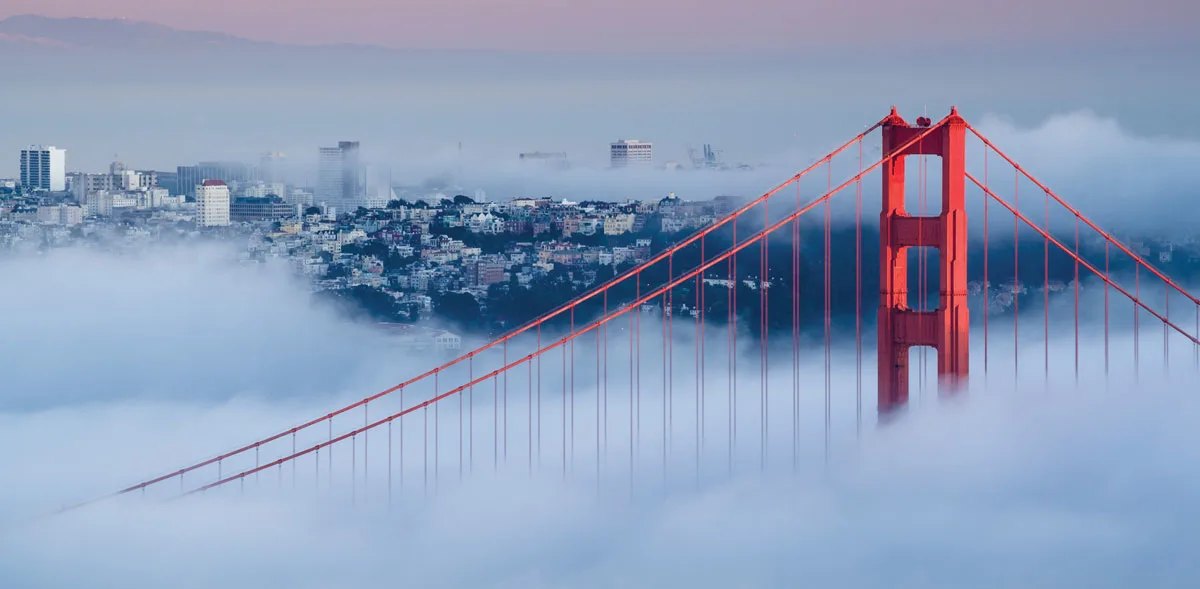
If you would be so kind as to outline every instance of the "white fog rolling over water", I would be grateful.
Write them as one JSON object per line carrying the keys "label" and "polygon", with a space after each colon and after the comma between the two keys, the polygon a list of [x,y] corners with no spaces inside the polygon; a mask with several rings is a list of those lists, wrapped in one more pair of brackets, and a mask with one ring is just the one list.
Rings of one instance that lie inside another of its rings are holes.
{"label": "white fog rolling over water", "polygon": [[[605,486],[595,487],[594,413],[596,398],[587,337],[578,346],[576,456],[565,479],[559,469],[558,390],[545,385],[543,466],[527,472],[524,377],[509,382],[509,459],[491,472],[491,405],[483,389],[473,411],[479,438],[474,470],[458,482],[454,400],[442,412],[441,483],[426,496],[418,465],[424,456],[410,420],[407,479],[389,509],[384,498],[381,435],[372,441],[371,476],[351,503],[345,479],[325,489],[303,460],[295,491],[288,470],[236,489],[166,503],[129,497],[32,523],[28,518],[83,497],[93,496],[298,423],[426,367],[384,351],[375,334],[310,303],[287,275],[265,268],[230,268],[215,253],[179,249],[130,257],[78,251],[56,252],[37,264],[7,260],[0,297],[23,314],[8,314],[2,323],[10,374],[27,394],[4,397],[1,468],[12,474],[3,492],[0,573],[26,587],[143,583],[185,586],[389,586],[399,563],[409,578],[431,586],[603,586],[684,580],[700,586],[771,585],[801,579],[872,587],[887,578],[904,586],[1005,583],[1051,586],[1081,574],[1097,586],[1119,587],[1138,577],[1164,587],[1196,573],[1177,553],[1187,531],[1181,517],[1200,482],[1182,473],[1195,445],[1191,425],[1200,409],[1189,393],[1195,375],[1187,348],[1176,345],[1171,376],[1155,375],[1146,359],[1139,381],[1131,373],[1128,328],[1114,328],[1112,378],[1102,387],[1094,366],[1100,350],[1093,321],[1083,354],[1089,361],[1079,391],[1071,387],[1072,338],[1051,341],[1056,378],[1047,389],[1040,381],[1041,344],[1033,336],[1023,349],[1024,383],[1015,389],[1001,367],[1011,366],[1011,354],[993,333],[990,374],[974,366],[971,393],[950,401],[914,387],[911,410],[888,428],[873,425],[872,362],[865,362],[864,427],[855,435],[854,356],[843,345],[835,353],[831,461],[823,465],[820,350],[806,350],[800,467],[790,464],[791,357],[781,349],[768,374],[773,406],[769,467],[760,472],[755,427],[759,415],[756,343],[745,337],[737,404],[742,435],[732,475],[723,449],[728,406],[721,358],[711,358],[706,383],[706,444],[696,479],[693,424],[694,370],[686,325],[679,326],[675,364],[676,420],[666,486],[661,478],[659,430],[645,423],[634,494],[628,485],[627,387],[619,382],[625,353],[611,330],[610,430],[605,440]],[[108,310],[104,313],[61,313],[64,302],[32,277],[47,271],[73,277],[65,291]],[[646,349],[643,369],[644,421],[661,420],[660,368]],[[36,371],[51,348],[75,354],[86,363]],[[934,552],[945,556],[944,567],[903,556]],[[546,381],[562,378],[556,363],[546,362]],[[199,359],[218,362],[221,370],[200,371]]]}

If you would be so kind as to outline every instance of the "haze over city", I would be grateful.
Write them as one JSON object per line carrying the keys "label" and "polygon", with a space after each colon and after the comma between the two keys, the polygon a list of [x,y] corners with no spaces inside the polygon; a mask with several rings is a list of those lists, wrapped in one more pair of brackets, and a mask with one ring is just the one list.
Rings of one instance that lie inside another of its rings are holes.
{"label": "haze over city", "polygon": [[[1198,4],[1180,1],[840,2],[617,0],[407,3],[136,0],[7,0],[0,18],[0,250],[0,586],[25,587],[679,587],[1193,587],[1200,575],[1192,550],[1200,365],[1200,157]],[[904,179],[888,184],[885,148],[912,138]],[[899,190],[908,200],[898,213],[887,208]]]}

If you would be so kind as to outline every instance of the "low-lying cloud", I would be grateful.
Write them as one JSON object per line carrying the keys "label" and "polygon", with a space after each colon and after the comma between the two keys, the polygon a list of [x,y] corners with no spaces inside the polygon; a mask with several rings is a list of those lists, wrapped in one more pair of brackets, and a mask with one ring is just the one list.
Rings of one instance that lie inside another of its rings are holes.
{"label": "low-lying cloud", "polygon": [[[0,500],[0,577],[12,586],[382,587],[404,582],[425,587],[778,586],[782,585],[897,586],[1180,586],[1200,572],[1186,553],[1192,500],[1200,484],[1185,468],[1199,458],[1193,425],[1199,416],[1189,349],[1176,344],[1170,376],[1154,370],[1148,343],[1139,379],[1130,371],[1129,334],[1114,326],[1112,378],[1101,378],[1096,323],[1085,324],[1081,388],[1072,386],[1073,338],[1050,341],[1056,379],[1041,383],[1039,340],[1022,347],[1022,380],[1011,382],[1011,341],[992,340],[986,378],[976,353],[970,394],[936,403],[932,388],[914,387],[912,408],[886,428],[874,425],[872,361],[864,367],[863,429],[857,435],[854,362],[845,338],[833,357],[830,461],[823,462],[824,377],[819,350],[805,349],[801,368],[800,447],[793,472],[790,341],[770,353],[768,464],[760,470],[758,343],[744,337],[738,390],[739,436],[732,470],[727,452],[727,384],[719,328],[713,331],[704,381],[706,439],[696,468],[694,343],[683,320],[676,325],[672,438],[665,480],[661,456],[661,351],[648,343],[642,352],[642,431],[629,484],[628,359],[619,320],[610,327],[609,421],[601,452],[602,485],[596,485],[595,352],[587,337],[577,345],[575,456],[568,476],[561,474],[561,356],[551,352],[544,367],[541,465],[529,472],[529,383],[516,373],[508,384],[508,459],[493,458],[494,386],[480,385],[471,412],[477,447],[461,483],[458,479],[457,404],[406,417],[404,483],[382,427],[357,443],[355,459],[339,444],[332,489],[324,454],[207,494],[169,503],[129,496],[46,519],[29,518],[277,431],[423,369],[428,362],[390,353],[377,336],[318,306],[282,270],[227,266],[219,252],[180,249],[123,257],[77,250],[6,262],[0,297],[10,312],[2,325],[7,386],[0,400],[0,471],[7,473]],[[439,476],[425,493],[423,438],[440,426]],[[334,430],[343,431],[365,416],[357,413]],[[660,328],[648,318],[643,334]]]}
{"label": "low-lying cloud", "polygon": [[[1102,227],[1123,234],[1179,234],[1189,232],[1200,217],[1189,204],[1191,195],[1200,191],[1200,173],[1193,164],[1200,156],[1200,142],[1181,137],[1139,135],[1121,126],[1115,119],[1082,110],[1053,115],[1035,124],[1019,124],[993,113],[971,118],[979,130],[1039,180]],[[541,166],[499,162],[467,156],[463,161],[450,151],[423,160],[409,159],[394,171],[395,177],[426,177],[434,170],[472,196],[478,187],[494,200],[516,196],[551,197],[576,201],[662,198],[672,192],[686,199],[701,200],[725,194],[754,199],[836,148],[838,141],[784,152],[762,159],[753,170],[716,172],[700,170],[607,170],[584,164],[568,170],[550,172]],[[1015,180],[1015,170],[994,153],[988,154],[986,170],[982,143],[968,135],[968,171],[1040,225],[1045,220],[1044,193],[1028,179]],[[850,178],[860,169],[857,146],[835,157],[831,173],[818,168],[801,182],[802,200],[807,201]],[[874,225],[878,216],[880,177],[878,170],[863,180],[863,219]],[[935,214],[940,208],[940,161],[930,157],[927,166],[925,214]],[[974,239],[982,236],[983,191],[967,182],[967,208]],[[920,214],[921,164],[916,157],[908,159],[908,201],[911,214]],[[833,199],[833,216],[840,224],[854,218],[854,185]],[[1050,223],[1057,230],[1071,230],[1074,217],[1052,201]],[[861,165],[868,166],[880,158],[878,131],[864,141]],[[990,211],[997,235],[1009,227],[1011,215],[993,202]],[[790,188],[771,200],[773,210],[780,214],[795,203],[795,188]]]}

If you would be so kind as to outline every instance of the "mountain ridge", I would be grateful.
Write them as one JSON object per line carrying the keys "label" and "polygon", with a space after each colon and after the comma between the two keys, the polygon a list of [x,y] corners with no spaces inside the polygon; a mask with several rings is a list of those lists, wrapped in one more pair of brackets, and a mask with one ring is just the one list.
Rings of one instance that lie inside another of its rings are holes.
{"label": "mountain ridge", "polygon": [[[125,57],[156,59],[160,58],[197,57],[208,59],[214,56],[275,60],[303,63],[310,59],[370,59],[375,66],[393,64],[398,59],[410,62],[427,58],[458,60],[532,59],[539,62],[560,62],[564,60],[597,59],[597,55],[586,52],[560,51],[551,52],[484,48],[442,48],[398,47],[360,43],[295,44],[251,39],[221,32],[179,29],[157,23],[124,18],[52,17],[33,14],[13,15],[0,21],[0,57],[22,61],[29,57],[71,58],[98,56],[104,59],[113,54]],[[248,65],[230,61],[233,66]]]}
{"label": "mountain ridge", "polygon": [[0,20],[0,40],[12,45],[47,47],[72,50],[117,49],[192,49],[225,47],[232,48],[268,48],[279,44],[248,39],[218,32],[181,30],[155,23],[128,19],[105,19],[76,17],[58,18],[25,13]]}
{"label": "mountain ridge", "polygon": [[312,51],[352,51],[382,54],[409,53],[473,53],[469,50],[438,50],[404,49],[368,44],[351,43],[297,44],[258,40],[214,31],[180,29],[153,22],[122,18],[52,17],[34,14],[13,15],[0,21],[0,48],[50,48],[75,52],[100,50],[127,51],[159,50],[168,51],[235,50],[255,50],[262,52]]}

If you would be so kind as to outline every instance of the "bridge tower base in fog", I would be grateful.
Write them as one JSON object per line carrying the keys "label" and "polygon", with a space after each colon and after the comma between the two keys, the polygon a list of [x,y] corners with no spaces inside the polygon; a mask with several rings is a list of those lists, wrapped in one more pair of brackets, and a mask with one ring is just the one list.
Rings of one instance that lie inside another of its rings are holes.
{"label": "bridge tower base in fog", "polygon": [[[878,320],[878,411],[885,414],[905,406],[909,395],[909,349],[915,345],[936,348],[940,392],[952,392],[965,384],[968,373],[969,317],[967,302],[967,226],[965,208],[965,143],[967,124],[954,109],[928,136],[902,151],[896,150],[927,128],[910,126],[894,108],[882,128],[883,156],[895,155],[883,163],[882,209],[880,220],[881,275]],[[911,155],[940,156],[942,164],[942,207],[938,216],[916,217],[907,213],[905,205],[905,157]],[[907,251],[908,247],[934,247],[939,249],[939,305],[936,311],[914,311],[908,305]]]}

